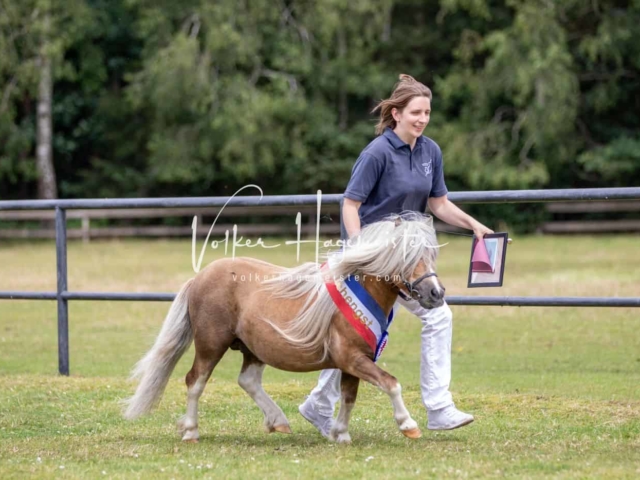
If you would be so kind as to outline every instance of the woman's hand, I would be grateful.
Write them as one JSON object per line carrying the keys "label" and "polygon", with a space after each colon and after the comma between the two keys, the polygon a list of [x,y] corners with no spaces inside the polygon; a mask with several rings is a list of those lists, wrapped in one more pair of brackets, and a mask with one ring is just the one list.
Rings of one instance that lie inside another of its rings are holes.
{"label": "woman's hand", "polygon": [[476,221],[473,230],[475,235],[478,239],[482,239],[483,238],[485,234],[491,234],[495,232],[482,224]]}

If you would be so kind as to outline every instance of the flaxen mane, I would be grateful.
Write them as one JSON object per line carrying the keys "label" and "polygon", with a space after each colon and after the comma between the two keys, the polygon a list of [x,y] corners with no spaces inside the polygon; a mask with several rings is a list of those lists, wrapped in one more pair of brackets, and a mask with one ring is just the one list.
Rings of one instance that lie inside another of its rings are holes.
{"label": "flaxen mane", "polygon": [[[378,222],[365,226],[357,237],[350,240],[350,244],[341,251],[325,254],[324,259],[329,261],[329,274],[337,281],[351,275],[376,275],[392,278],[408,278],[421,260],[434,269],[439,245],[438,245],[431,217],[411,212],[390,216]],[[330,342],[329,329],[332,318],[336,311],[336,307],[324,284],[324,280],[318,264],[311,262],[299,266],[284,270],[280,276],[265,282],[264,286],[278,298],[295,299],[306,296],[306,301],[296,316],[285,329],[279,327],[268,319],[264,319],[292,344],[300,348],[313,350],[322,346],[325,359],[328,354]]]}

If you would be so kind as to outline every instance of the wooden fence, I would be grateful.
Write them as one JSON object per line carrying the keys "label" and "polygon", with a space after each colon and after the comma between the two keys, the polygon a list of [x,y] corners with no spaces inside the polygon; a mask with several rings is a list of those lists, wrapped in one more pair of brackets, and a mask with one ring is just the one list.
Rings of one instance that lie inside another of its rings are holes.
{"label": "wooden fence", "polygon": [[[271,236],[297,234],[296,215],[301,212],[301,233],[306,237],[316,235],[316,206],[310,205],[294,206],[274,206],[267,208],[243,207],[225,207],[220,214],[219,208],[169,208],[97,209],[70,210],[67,214],[67,220],[80,220],[79,227],[68,229],[68,238],[81,238],[85,243],[94,238],[148,237],[187,237],[192,235],[192,226],[148,225],[101,226],[92,225],[92,220],[143,220],[169,218],[179,218],[192,219],[195,215],[198,221],[197,236],[206,235],[219,212],[220,216],[212,231],[212,235],[224,235],[227,230],[231,232],[234,224],[230,218],[254,219],[269,216],[289,217],[290,221],[249,223],[238,223],[238,235]],[[538,227],[538,232],[550,234],[567,234],[613,232],[640,232],[640,200],[609,200],[585,202],[559,202],[549,203],[544,207],[552,218]],[[0,221],[23,222],[42,222],[55,220],[55,212],[51,210],[0,210]],[[41,227],[31,228],[25,226],[18,228],[0,228],[0,239],[55,238],[55,229]],[[339,235],[339,205],[322,205],[321,213],[320,234],[325,235]],[[600,219],[596,220],[579,218],[591,214],[608,214],[612,217],[630,213],[637,213],[636,218]],[[454,230],[454,228],[437,222],[437,229]]]}
{"label": "wooden fence", "polygon": [[[575,202],[556,202],[546,204],[546,209],[552,217],[562,217],[562,219],[554,219],[544,223],[539,227],[539,231],[546,233],[560,234],[581,233],[622,232],[640,232],[640,201],[634,200],[609,200],[607,201]],[[598,219],[580,219],[591,214],[607,214],[607,218],[600,218],[604,215],[598,215]],[[634,218],[614,218],[618,216],[626,216],[630,212],[635,212]]]}
{"label": "wooden fence", "polygon": [[[312,205],[300,206],[272,206],[268,208],[242,207],[225,207],[221,213],[219,208],[150,208],[70,210],[67,214],[67,220],[80,220],[80,228],[69,228],[67,234],[69,238],[81,238],[87,243],[92,238],[146,237],[183,237],[192,235],[192,226],[146,225],[137,225],[96,227],[91,225],[91,220],[106,219],[135,220],[169,218],[197,218],[197,236],[206,235],[219,212],[220,216],[213,228],[212,235],[224,235],[226,231],[232,232],[234,223],[229,223],[229,217],[250,218],[273,216],[290,217],[289,223],[279,223],[267,222],[238,224],[238,235],[274,235],[297,234],[296,215],[301,212],[301,234],[308,236],[315,235],[317,223],[317,207]],[[0,211],[0,221],[39,222],[55,220],[55,212],[50,210],[36,210],[14,211]],[[321,211],[320,233],[325,235],[340,234],[339,205],[323,205]],[[55,230],[51,228],[23,228],[0,228],[0,238],[55,238]]]}

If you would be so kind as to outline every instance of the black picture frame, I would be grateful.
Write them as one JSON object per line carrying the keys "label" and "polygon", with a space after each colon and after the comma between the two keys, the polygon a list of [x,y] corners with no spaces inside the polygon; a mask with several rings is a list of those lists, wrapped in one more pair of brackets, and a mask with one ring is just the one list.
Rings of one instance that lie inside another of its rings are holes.
{"label": "black picture frame", "polygon": [[496,267],[496,271],[489,273],[473,272],[472,267],[472,262],[474,250],[477,241],[477,237],[473,234],[471,245],[471,251],[469,263],[468,282],[467,288],[492,287],[502,287],[506,262],[506,254],[508,242],[508,233],[504,232],[483,235],[485,239],[498,239],[497,247],[498,249],[496,253],[499,263]]}

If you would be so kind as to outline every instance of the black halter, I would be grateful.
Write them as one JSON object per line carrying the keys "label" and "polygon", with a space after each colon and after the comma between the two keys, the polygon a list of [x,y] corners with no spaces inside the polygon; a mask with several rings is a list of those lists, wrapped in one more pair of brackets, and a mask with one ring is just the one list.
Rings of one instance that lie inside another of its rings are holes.
{"label": "black halter", "polygon": [[[409,292],[409,297],[416,299],[421,299],[422,295],[415,289],[419,283],[425,279],[433,276],[437,278],[437,274],[434,272],[429,272],[431,273],[426,273],[421,276],[413,282],[406,281],[403,277],[402,282]],[[417,296],[414,296],[414,292],[415,294]]]}

